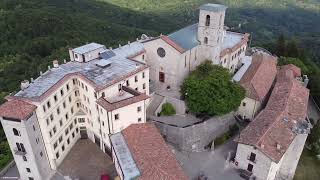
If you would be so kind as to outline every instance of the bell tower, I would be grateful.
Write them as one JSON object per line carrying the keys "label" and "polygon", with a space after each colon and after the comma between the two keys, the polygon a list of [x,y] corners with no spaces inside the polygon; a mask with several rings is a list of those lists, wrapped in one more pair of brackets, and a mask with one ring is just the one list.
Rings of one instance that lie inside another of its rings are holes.
{"label": "bell tower", "polygon": [[201,6],[200,7],[199,19],[198,30],[198,39],[200,43],[201,47],[201,53],[205,56],[204,58],[211,60],[214,64],[218,64],[219,63],[221,48],[223,42],[224,32],[224,26],[225,14],[227,7],[223,5],[217,4],[205,4]]}

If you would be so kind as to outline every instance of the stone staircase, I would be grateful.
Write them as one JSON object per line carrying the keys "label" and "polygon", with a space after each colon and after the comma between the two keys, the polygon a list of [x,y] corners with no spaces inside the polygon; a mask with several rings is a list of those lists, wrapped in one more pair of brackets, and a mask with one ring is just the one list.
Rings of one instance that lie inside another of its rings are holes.
{"label": "stone staircase", "polygon": [[163,102],[165,98],[166,97],[156,94],[154,94],[151,99],[151,102],[150,102],[148,107],[146,111],[147,115],[148,116],[152,116],[156,115],[155,113],[158,108]]}

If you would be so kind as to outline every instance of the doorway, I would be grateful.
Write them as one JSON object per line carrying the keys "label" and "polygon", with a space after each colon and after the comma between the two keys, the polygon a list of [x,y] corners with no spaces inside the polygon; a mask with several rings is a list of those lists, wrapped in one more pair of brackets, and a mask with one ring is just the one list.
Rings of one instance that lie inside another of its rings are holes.
{"label": "doorway", "polygon": [[164,83],[165,81],[165,73],[163,72],[159,72],[159,81]]}
{"label": "doorway", "polygon": [[95,142],[99,147],[100,149],[100,138],[98,138],[95,134],[94,136]]}
{"label": "doorway", "polygon": [[81,139],[87,139],[88,138],[87,131],[85,127],[80,127],[80,133]]}

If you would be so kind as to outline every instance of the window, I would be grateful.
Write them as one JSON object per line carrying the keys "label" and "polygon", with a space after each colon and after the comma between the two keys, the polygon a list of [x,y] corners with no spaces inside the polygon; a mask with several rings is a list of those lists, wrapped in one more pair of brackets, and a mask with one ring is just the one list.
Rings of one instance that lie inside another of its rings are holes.
{"label": "window", "polygon": [[33,130],[36,131],[36,129],[34,125],[33,126]]}
{"label": "window", "polygon": [[70,95],[69,97],[69,102],[73,101],[72,100],[72,97]]}
{"label": "window", "polygon": [[74,123],[77,124],[77,119],[74,119]]}
{"label": "window", "polygon": [[51,106],[50,101],[48,101],[47,104],[48,110]]}
{"label": "window", "polygon": [[243,101],[242,106],[246,106],[246,103],[244,102]]}
{"label": "window", "polygon": [[65,135],[68,135],[69,131],[68,127],[65,131]]}
{"label": "window", "polygon": [[26,152],[26,151],[23,144],[21,143],[16,143],[17,149],[17,150],[22,152]]}
{"label": "window", "polygon": [[97,94],[98,93],[94,92],[94,97],[97,98]]}
{"label": "window", "polygon": [[53,128],[53,132],[55,135],[56,131],[56,126],[54,126]]}
{"label": "window", "polygon": [[57,95],[54,95],[54,99],[56,103],[58,99],[57,100]]}
{"label": "window", "polygon": [[75,113],[74,112],[73,106],[71,109],[71,114]]}
{"label": "window", "polygon": [[71,80],[73,81],[73,85],[77,84],[76,83],[76,79]]}
{"label": "window", "polygon": [[56,153],[56,157],[58,160],[59,156],[59,152]]}
{"label": "window", "polygon": [[59,121],[60,127],[64,126],[63,125],[63,122],[61,118]]}
{"label": "window", "polygon": [[142,78],[145,78],[145,72],[142,73]]}
{"label": "window", "polygon": [[51,122],[52,122],[54,118],[53,119],[53,114],[51,114],[50,117]]}
{"label": "window", "polygon": [[43,155],[42,150],[40,153],[41,158]]}
{"label": "window", "polygon": [[122,89],[122,84],[118,84],[118,91],[121,91]]}
{"label": "window", "polygon": [[88,88],[89,87],[85,86],[86,91],[88,92]]}
{"label": "window", "polygon": [[138,107],[137,108],[137,112],[141,112],[141,106],[140,106]]}
{"label": "window", "polygon": [[49,132],[50,138],[52,137],[52,131]]}
{"label": "window", "polygon": [[31,173],[30,168],[26,168],[26,171],[30,173],[30,171]]}
{"label": "window", "polygon": [[81,83],[81,86],[84,90],[84,85],[85,84]]}
{"label": "window", "polygon": [[60,113],[60,108],[58,106],[57,111],[58,116]]}
{"label": "window", "polygon": [[65,150],[65,146],[63,144],[61,149],[62,149],[63,152]]}
{"label": "window", "polygon": [[138,76],[135,76],[135,82],[138,82]]}
{"label": "window", "polygon": [[256,158],[256,154],[251,152],[251,153],[248,160],[252,161],[250,162],[255,162]]}
{"label": "window", "polygon": [[72,136],[74,139],[75,135],[74,132],[72,132]]}
{"label": "window", "polygon": [[248,164],[247,170],[250,172],[252,172],[253,166],[252,164]]}
{"label": "window", "polygon": [[66,104],[67,103],[63,102],[63,108],[66,108]]}
{"label": "window", "polygon": [[66,85],[67,91],[71,88],[69,88],[69,84]]}
{"label": "window", "polygon": [[185,56],[185,67],[187,67],[187,56]]}
{"label": "window", "polygon": [[160,48],[157,49],[157,52],[158,56],[162,58],[165,57],[166,53],[164,49],[160,47]]}
{"label": "window", "polygon": [[210,26],[210,15],[207,15],[206,17],[205,26]]}
{"label": "window", "polygon": [[34,178],[30,177],[28,177],[28,180],[34,180]]}
{"label": "window", "polygon": [[16,136],[20,136],[20,134],[18,130],[14,128],[13,129],[13,134]]}
{"label": "window", "polygon": [[53,146],[55,150],[57,148],[58,144],[56,141]]}
{"label": "window", "polygon": [[70,130],[74,129],[73,128],[73,126],[72,122],[69,126]]}
{"label": "window", "polygon": [[115,120],[119,120],[119,114],[115,114],[114,116]]}
{"label": "window", "polygon": [[140,118],[138,118],[138,122],[141,122],[142,119]]}
{"label": "window", "polygon": [[204,39],[204,44],[208,44],[208,38],[206,36]]}
{"label": "window", "polygon": [[68,137],[67,142],[67,144],[70,144],[70,141]]}
{"label": "window", "polygon": [[105,92],[102,92],[102,97],[105,97]]}
{"label": "window", "polygon": [[77,129],[76,127],[76,133],[80,132],[79,131],[78,127]]}
{"label": "window", "polygon": [[61,96],[65,95],[64,94],[64,92],[62,88],[60,91]]}
{"label": "window", "polygon": [[61,143],[63,139],[63,137],[61,135],[59,138],[59,143]]}
{"label": "window", "polygon": [[129,80],[126,80],[126,86],[130,86]]}
{"label": "window", "polygon": [[23,161],[27,161],[27,160],[26,156],[23,156]]}
{"label": "window", "polygon": [[143,85],[143,89],[146,89],[146,84],[144,83]]}
{"label": "window", "polygon": [[43,112],[46,112],[46,108],[44,104],[43,107]]}
{"label": "window", "polygon": [[142,55],[142,60],[144,60],[145,56],[146,55]]}

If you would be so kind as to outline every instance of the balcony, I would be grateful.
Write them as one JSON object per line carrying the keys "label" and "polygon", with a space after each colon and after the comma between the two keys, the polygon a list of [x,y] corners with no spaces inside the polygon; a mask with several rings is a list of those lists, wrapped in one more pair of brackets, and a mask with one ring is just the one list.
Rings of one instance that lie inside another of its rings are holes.
{"label": "balcony", "polygon": [[23,156],[27,154],[26,153],[25,151],[19,151],[18,149],[14,149],[14,154],[17,155]]}
{"label": "balcony", "polygon": [[249,160],[251,162],[256,163],[256,159],[249,156],[248,155],[247,160]]}

